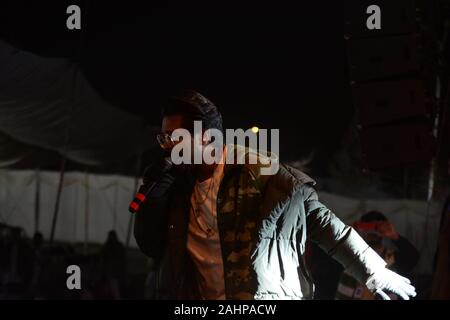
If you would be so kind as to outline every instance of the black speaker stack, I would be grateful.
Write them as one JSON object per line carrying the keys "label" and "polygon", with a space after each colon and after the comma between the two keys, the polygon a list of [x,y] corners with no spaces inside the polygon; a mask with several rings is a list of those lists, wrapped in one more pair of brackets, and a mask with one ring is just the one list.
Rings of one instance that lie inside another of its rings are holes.
{"label": "black speaker stack", "polygon": [[[435,88],[433,74],[434,67],[428,63],[433,60],[433,51],[426,42],[420,25],[423,19],[428,19],[429,12],[424,12],[417,1],[409,0],[346,0],[344,10],[345,17],[344,27],[353,103],[356,110],[359,133],[365,169],[374,170],[430,161],[436,154],[436,141],[433,131],[435,112],[434,102]],[[374,5],[378,8],[379,28],[370,28],[368,23],[375,12],[367,9]]]}

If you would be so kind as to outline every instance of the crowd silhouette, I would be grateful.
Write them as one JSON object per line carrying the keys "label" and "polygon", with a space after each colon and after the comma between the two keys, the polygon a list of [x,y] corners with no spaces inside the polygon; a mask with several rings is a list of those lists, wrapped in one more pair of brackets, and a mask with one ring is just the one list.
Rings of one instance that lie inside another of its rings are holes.
{"label": "crowd silhouette", "polygon": [[[78,300],[144,298],[146,274],[136,275],[142,279],[134,281],[127,271],[127,251],[124,246],[119,240],[115,231],[110,231],[104,244],[100,247],[93,249],[93,253],[86,253],[72,245],[67,243],[47,244],[41,232],[36,232],[32,238],[28,238],[22,228],[0,224],[0,300],[11,299],[45,300],[50,299],[73,299]],[[66,282],[69,275],[65,272],[70,264],[79,266],[82,274],[81,281],[82,290],[68,290]]]}

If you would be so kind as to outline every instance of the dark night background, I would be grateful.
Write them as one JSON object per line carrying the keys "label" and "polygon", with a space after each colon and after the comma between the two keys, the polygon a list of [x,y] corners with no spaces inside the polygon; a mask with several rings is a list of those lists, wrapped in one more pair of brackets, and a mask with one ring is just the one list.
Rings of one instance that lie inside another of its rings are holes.
{"label": "dark night background", "polygon": [[[282,161],[298,159],[315,150],[314,168],[321,172],[325,161],[336,149],[352,118],[353,112],[346,74],[345,48],[342,36],[342,6],[321,0],[294,6],[238,6],[166,5],[158,4],[145,6],[141,3],[84,1],[30,2],[24,0],[2,3],[0,36],[14,45],[41,55],[72,58],[80,64],[91,83],[105,99],[113,104],[147,119],[150,124],[160,124],[159,100],[179,88],[193,88],[203,93],[218,105],[224,116],[225,128],[248,128],[254,125],[264,128],[280,128]],[[69,4],[79,4],[82,11],[82,31],[69,31],[66,27],[66,9]]]}

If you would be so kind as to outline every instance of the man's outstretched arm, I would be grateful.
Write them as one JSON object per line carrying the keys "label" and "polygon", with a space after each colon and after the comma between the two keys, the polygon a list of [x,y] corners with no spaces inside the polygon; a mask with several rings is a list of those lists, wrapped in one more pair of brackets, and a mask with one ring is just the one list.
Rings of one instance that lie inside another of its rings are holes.
{"label": "man's outstretched arm", "polygon": [[386,268],[386,263],[359,235],[352,227],[346,225],[337,217],[324,205],[319,201],[317,193],[313,187],[309,185],[303,186],[304,198],[304,203],[307,222],[307,233],[308,239],[316,243],[331,256],[339,262],[356,279],[360,282],[365,284],[371,291],[378,294],[384,299],[390,299],[385,292],[393,292],[406,300],[416,295],[415,288],[411,285],[409,280]]}

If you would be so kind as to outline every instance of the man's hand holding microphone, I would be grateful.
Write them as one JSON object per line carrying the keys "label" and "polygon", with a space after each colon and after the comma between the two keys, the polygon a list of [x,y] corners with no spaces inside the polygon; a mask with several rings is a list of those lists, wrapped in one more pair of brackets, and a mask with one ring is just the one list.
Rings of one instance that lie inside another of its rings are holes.
{"label": "man's hand holding microphone", "polygon": [[175,173],[173,169],[173,164],[170,157],[161,157],[145,169],[143,176],[143,183],[140,187],[138,192],[133,200],[130,204],[129,209],[130,213],[138,213],[144,203],[151,197],[158,197],[165,193],[175,180]]}

